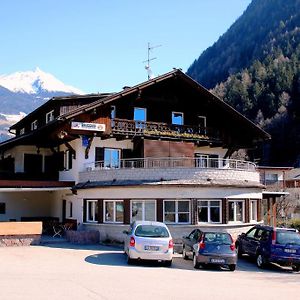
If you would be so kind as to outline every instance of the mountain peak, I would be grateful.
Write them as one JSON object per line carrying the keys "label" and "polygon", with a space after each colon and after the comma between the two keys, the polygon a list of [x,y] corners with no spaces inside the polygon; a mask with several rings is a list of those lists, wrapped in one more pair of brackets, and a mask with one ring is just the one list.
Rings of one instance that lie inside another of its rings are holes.
{"label": "mountain peak", "polygon": [[16,72],[12,74],[6,75],[0,75],[0,86],[2,86],[13,92],[20,93],[35,94],[39,94],[45,92],[60,92],[74,94],[83,94],[82,91],[74,87],[65,84],[56,78],[51,74],[43,71],[37,66],[34,71]]}

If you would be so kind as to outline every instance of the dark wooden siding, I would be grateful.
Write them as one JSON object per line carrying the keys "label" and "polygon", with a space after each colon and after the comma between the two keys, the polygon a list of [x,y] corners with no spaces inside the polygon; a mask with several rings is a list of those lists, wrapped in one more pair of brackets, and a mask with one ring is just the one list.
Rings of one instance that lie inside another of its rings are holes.
{"label": "dark wooden siding", "polygon": [[130,224],[130,199],[125,199],[124,202],[124,224]]}
{"label": "dark wooden siding", "polygon": [[103,201],[104,200],[100,199],[98,201],[98,223],[103,223]]}
{"label": "dark wooden siding", "polygon": [[144,157],[193,157],[194,155],[194,144],[192,143],[186,143],[170,141],[145,140],[144,141]]}
{"label": "dark wooden siding", "polygon": [[156,201],[157,217],[157,221],[162,222],[163,222],[163,199],[157,199]]}
{"label": "dark wooden siding", "polygon": [[228,199],[222,199],[222,222],[223,224],[227,224],[229,219],[228,208]]}

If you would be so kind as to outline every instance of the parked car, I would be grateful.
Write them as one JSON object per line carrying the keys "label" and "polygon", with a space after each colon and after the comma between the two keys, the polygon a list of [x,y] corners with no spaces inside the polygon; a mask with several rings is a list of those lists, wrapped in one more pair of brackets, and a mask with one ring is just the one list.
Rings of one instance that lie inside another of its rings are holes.
{"label": "parked car", "polygon": [[187,236],[183,238],[183,258],[187,259],[191,257],[193,258],[193,266],[197,269],[201,266],[203,266],[211,264],[223,266],[227,266],[231,271],[235,270],[237,262],[237,254],[235,249],[235,245],[232,238],[230,234],[225,232],[203,232],[199,229],[195,229]]}
{"label": "parked car", "polygon": [[295,229],[277,228],[261,225],[256,225],[246,233],[242,233],[238,238],[236,242],[236,246],[238,251],[238,256],[241,257],[244,253],[256,259],[256,263],[259,268],[262,268],[269,263],[276,263],[282,266],[292,266],[293,271],[299,271],[300,267],[300,234]]}
{"label": "parked car", "polygon": [[173,242],[172,237],[168,228],[165,224],[160,222],[142,221],[137,221],[131,224],[129,231],[123,231],[126,235],[124,243],[124,251],[127,256],[127,261],[129,265],[135,260],[152,260],[164,262],[166,266],[171,266],[172,262],[173,254]]}

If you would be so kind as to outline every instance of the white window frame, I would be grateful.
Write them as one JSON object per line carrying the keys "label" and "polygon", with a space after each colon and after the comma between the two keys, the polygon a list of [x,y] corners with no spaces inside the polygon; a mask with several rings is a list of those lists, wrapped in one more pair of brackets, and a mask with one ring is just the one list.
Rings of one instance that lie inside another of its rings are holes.
{"label": "white window frame", "polygon": [[[164,199],[163,202],[163,222],[167,224],[190,224],[191,222],[191,203],[190,199]],[[182,213],[188,213],[189,218],[188,222],[178,222],[178,203],[184,201],[189,202],[189,211],[187,212],[179,212]],[[175,222],[169,222],[165,220],[165,202],[169,202],[167,201],[171,201],[175,202],[175,213],[174,211],[175,217]]]}
{"label": "white window frame", "polygon": [[54,110],[49,111],[51,112],[46,113],[46,124],[54,120]]}
{"label": "white window frame", "polygon": [[131,224],[133,222],[132,213],[132,208],[133,202],[142,202],[142,221],[145,221],[145,203],[150,202],[154,202],[155,206],[154,205],[155,213],[154,212],[155,219],[152,221],[156,221],[157,219],[157,211],[156,200],[152,199],[147,200],[139,199],[132,199],[130,202],[130,220]]}
{"label": "white window frame", "polygon": [[[106,147],[104,149],[104,168],[111,169],[118,169],[120,168],[121,160],[121,149],[116,148],[112,148]],[[113,151],[117,151],[118,153],[119,160],[118,161],[118,165],[117,167],[113,167],[111,166],[116,164],[115,163],[112,159],[111,153],[109,159],[110,160],[106,159],[106,154],[107,152],[111,152]],[[106,166],[106,163],[109,162],[109,166]]]}
{"label": "white window frame", "polygon": [[[258,201],[256,200],[251,200],[250,198],[249,204],[249,208],[250,222],[257,222],[258,218],[257,210],[258,206]],[[256,219],[252,219],[252,212],[254,208],[255,218]]]}
{"label": "white window frame", "polygon": [[[96,212],[98,201],[99,200],[86,200],[86,222],[92,223],[96,223],[99,221],[97,220],[96,219]],[[92,219],[89,219],[89,204],[93,205],[92,206]]]}
{"label": "white window frame", "polygon": [[[116,221],[116,203],[118,202],[122,202],[123,206],[123,211],[124,209],[124,201],[120,199],[116,199],[112,200],[104,200],[103,203],[103,223],[111,223],[124,224],[124,214],[123,217],[123,221]],[[108,203],[109,202],[113,202],[113,220],[111,221],[106,221],[106,203]]]}
{"label": "white window frame", "polygon": [[[171,122],[172,120],[172,125],[180,125],[178,126],[183,125],[184,125],[184,113],[182,112],[172,111],[172,118]],[[181,115],[182,117],[182,124],[177,124],[173,123],[173,118],[175,114]]]}
{"label": "white window frame", "polygon": [[[229,203],[231,202],[235,203],[234,206],[234,220],[232,221],[228,220],[228,223],[245,223],[245,200],[243,199],[238,199],[232,200],[234,199],[228,199],[228,216],[229,214]],[[243,203],[242,216],[242,221],[237,221],[236,218],[236,204],[237,202],[241,202]]]}
{"label": "white window frame", "polygon": [[[201,206],[203,207],[207,207],[208,209],[208,220],[207,222],[201,221],[198,220],[198,224],[202,224],[202,223],[206,224],[208,223],[217,224],[221,224],[222,222],[222,200],[216,199],[197,199],[197,216],[198,214],[198,208],[199,202],[205,201],[209,204],[206,206]],[[219,209],[220,209],[219,213],[219,217],[220,221],[218,222],[213,222],[211,221],[210,208],[213,207],[217,207],[215,206],[210,206],[211,202],[219,202]]]}
{"label": "white window frame", "polygon": [[38,127],[38,120],[34,120],[31,124],[31,131],[36,130]]}
{"label": "white window frame", "polygon": [[26,134],[25,133],[25,127],[24,127],[20,129],[20,135]]}

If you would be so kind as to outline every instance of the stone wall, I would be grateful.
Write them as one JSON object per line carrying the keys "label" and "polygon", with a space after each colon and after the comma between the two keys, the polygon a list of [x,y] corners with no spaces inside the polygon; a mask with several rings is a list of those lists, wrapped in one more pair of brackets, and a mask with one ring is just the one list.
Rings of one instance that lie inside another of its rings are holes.
{"label": "stone wall", "polygon": [[1,235],[0,238],[0,247],[13,246],[25,246],[36,245],[40,244],[41,236],[42,235]]}
{"label": "stone wall", "polygon": [[215,180],[235,180],[259,183],[259,173],[255,171],[240,170],[232,169],[215,169],[183,168],[155,168],[151,169],[143,168],[137,168],[135,169],[104,169],[81,172],[79,176],[79,182],[96,181],[130,180],[151,180],[155,181],[168,180],[208,180],[206,179]]}

